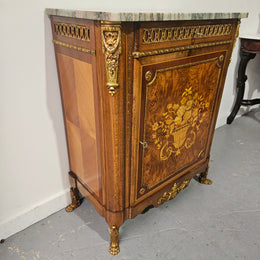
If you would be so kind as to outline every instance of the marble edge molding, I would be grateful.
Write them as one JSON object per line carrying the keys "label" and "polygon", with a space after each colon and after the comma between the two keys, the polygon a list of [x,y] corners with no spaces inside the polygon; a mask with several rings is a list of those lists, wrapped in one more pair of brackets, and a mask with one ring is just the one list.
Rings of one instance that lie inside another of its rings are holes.
{"label": "marble edge molding", "polygon": [[248,17],[248,13],[241,13],[237,12],[231,13],[174,13],[152,12],[128,12],[130,13],[124,12],[112,12],[84,11],[78,10],[60,9],[56,9],[46,8],[45,13],[50,16],[61,16],[66,17],[88,19],[92,20],[115,21],[129,22],[146,21],[166,21],[189,20],[200,20],[223,19],[239,19]]}

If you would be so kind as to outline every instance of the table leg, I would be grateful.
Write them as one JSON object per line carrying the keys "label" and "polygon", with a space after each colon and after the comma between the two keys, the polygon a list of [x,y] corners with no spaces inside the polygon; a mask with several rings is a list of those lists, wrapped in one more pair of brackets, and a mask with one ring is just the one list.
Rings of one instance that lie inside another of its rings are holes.
{"label": "table leg", "polygon": [[238,71],[237,86],[237,95],[235,103],[231,113],[228,117],[227,120],[227,124],[231,124],[235,117],[241,105],[242,100],[243,100],[245,85],[245,81],[247,80],[247,76],[245,74],[246,68],[248,63],[250,59],[253,59],[256,55],[256,54],[244,52],[241,49],[240,54],[240,56],[241,58]]}

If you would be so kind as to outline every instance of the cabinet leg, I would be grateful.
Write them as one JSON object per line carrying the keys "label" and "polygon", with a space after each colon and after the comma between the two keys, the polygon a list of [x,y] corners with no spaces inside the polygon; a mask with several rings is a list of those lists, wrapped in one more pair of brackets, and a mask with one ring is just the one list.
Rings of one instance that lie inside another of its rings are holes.
{"label": "cabinet leg", "polygon": [[117,227],[115,226],[113,226],[110,232],[110,245],[109,252],[113,255],[114,255],[118,254],[120,250],[119,249],[119,232]]}
{"label": "cabinet leg", "polygon": [[237,86],[237,94],[235,103],[230,115],[228,116],[227,120],[227,124],[231,124],[240,108],[241,105],[243,101],[244,92],[245,88],[245,83],[247,79],[247,77],[245,74],[246,68],[248,63],[250,59],[253,59],[256,55],[256,54],[240,51],[240,57],[241,57],[238,71]]}
{"label": "cabinet leg", "polygon": [[71,187],[70,192],[72,202],[71,204],[67,206],[65,210],[68,212],[72,212],[75,209],[80,206],[80,199],[79,192],[78,188],[75,188]]}
{"label": "cabinet leg", "polygon": [[208,172],[209,166],[208,166],[205,172],[201,173],[199,177],[199,181],[201,184],[205,184],[210,185],[212,184],[212,181],[209,179],[207,179]]}

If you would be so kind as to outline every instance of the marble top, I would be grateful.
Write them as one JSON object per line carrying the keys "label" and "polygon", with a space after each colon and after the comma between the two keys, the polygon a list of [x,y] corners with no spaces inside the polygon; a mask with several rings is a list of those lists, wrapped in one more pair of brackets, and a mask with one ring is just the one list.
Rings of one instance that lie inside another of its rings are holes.
{"label": "marble top", "polygon": [[248,17],[248,13],[176,13],[144,12],[128,12],[130,13],[124,12],[111,12],[85,11],[77,10],[55,9],[46,9],[45,11],[47,15],[51,15],[67,17],[88,19],[92,20],[115,21],[120,21],[124,22],[129,21],[129,22],[142,21],[166,21],[189,20],[198,20],[219,19],[237,19],[244,18]]}

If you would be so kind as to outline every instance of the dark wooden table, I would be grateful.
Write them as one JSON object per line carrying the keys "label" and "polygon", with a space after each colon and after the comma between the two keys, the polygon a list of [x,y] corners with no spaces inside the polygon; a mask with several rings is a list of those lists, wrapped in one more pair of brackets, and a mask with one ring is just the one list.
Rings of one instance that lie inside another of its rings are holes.
{"label": "dark wooden table", "polygon": [[249,61],[255,57],[257,53],[260,53],[260,39],[254,39],[240,38],[241,42],[240,53],[240,57],[241,57],[238,71],[237,86],[237,94],[233,109],[227,119],[227,124],[231,124],[235,117],[241,105],[244,106],[250,106],[258,104],[260,104],[260,99],[253,99],[251,100],[243,99],[245,87],[245,83],[247,79],[247,77],[245,74],[246,68]]}

